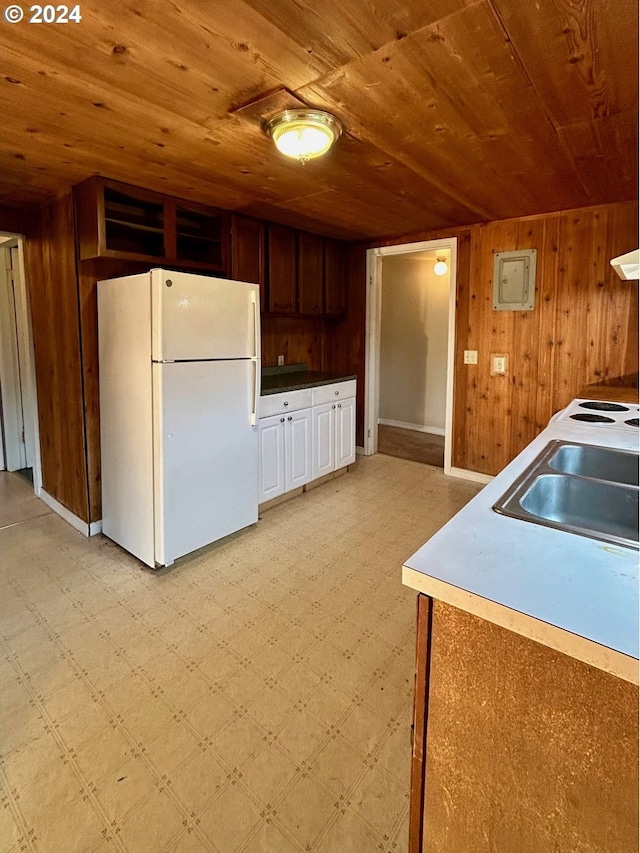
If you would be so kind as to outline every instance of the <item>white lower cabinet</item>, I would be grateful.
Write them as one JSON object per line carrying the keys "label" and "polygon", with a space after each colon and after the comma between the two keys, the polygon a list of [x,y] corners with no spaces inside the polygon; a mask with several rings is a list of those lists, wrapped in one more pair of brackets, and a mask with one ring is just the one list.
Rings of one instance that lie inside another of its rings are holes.
{"label": "white lower cabinet", "polygon": [[285,490],[284,449],[284,417],[274,416],[265,418],[259,420],[259,493],[258,502],[263,503],[282,494]]}
{"label": "white lower cabinet", "polygon": [[313,480],[353,463],[356,457],[355,444],[355,398],[349,398],[337,403],[328,403],[312,407],[313,427],[312,444],[313,452],[312,475]]}
{"label": "white lower cabinet", "polygon": [[284,493],[304,485],[311,480],[311,409],[306,409],[285,415],[278,415],[260,419],[259,424],[260,469],[259,488],[259,503],[263,503]]}
{"label": "white lower cabinet", "polygon": [[311,410],[307,409],[286,415],[285,428],[285,491],[289,491],[306,484],[312,479],[312,426]]}
{"label": "white lower cabinet", "polygon": [[312,449],[313,453],[312,468],[312,474],[313,480],[335,470],[335,404],[325,404],[313,407],[312,412],[313,429],[312,436]]}
{"label": "white lower cabinet", "polygon": [[344,467],[355,462],[356,456],[356,398],[350,398],[341,401],[336,406],[335,446],[336,464],[336,469]]}
{"label": "white lower cabinet", "polygon": [[259,410],[263,416],[259,419],[259,454],[260,458],[259,503],[264,503],[354,462],[356,457],[355,441],[356,384],[354,380],[315,388],[262,397]]}

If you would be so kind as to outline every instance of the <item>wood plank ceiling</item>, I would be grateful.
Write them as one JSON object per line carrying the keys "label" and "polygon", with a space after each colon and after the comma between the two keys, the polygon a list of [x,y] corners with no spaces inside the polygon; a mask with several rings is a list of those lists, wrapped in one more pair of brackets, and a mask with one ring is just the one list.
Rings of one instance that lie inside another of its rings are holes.
{"label": "wood plank ceiling", "polygon": [[[4,206],[24,207],[39,203],[93,174],[348,239],[370,238],[632,199],[637,192],[637,104],[638,0],[321,0],[185,0],[159,3],[152,0],[104,0],[81,8],[81,23],[39,24],[22,23],[2,23],[0,190]],[[327,109],[342,119],[347,132],[327,158],[302,166],[279,155],[261,129],[261,118],[300,103]]]}

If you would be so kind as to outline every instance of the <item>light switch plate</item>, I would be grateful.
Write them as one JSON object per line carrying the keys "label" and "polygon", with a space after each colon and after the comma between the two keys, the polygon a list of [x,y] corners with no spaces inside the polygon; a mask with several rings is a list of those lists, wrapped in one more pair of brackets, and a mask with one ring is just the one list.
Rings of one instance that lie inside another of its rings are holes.
{"label": "light switch plate", "polygon": [[478,352],[475,350],[464,350],[464,364],[477,364],[478,358]]}
{"label": "light switch plate", "polygon": [[505,375],[507,372],[507,354],[495,354],[491,353],[491,366],[490,375]]}

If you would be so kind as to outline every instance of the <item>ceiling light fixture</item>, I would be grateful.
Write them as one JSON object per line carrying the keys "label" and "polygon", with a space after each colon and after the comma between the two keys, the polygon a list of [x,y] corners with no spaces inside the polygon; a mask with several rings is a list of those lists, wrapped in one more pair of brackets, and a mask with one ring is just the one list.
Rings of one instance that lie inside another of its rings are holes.
{"label": "ceiling light fixture", "polygon": [[445,258],[438,257],[434,266],[433,271],[436,275],[441,276],[445,275],[448,271],[448,266]]}
{"label": "ceiling light fixture", "polygon": [[264,128],[266,132],[273,140],[279,151],[285,155],[296,159],[303,164],[326,153],[342,133],[342,126],[338,119],[324,111],[309,109],[286,110],[265,123]]}

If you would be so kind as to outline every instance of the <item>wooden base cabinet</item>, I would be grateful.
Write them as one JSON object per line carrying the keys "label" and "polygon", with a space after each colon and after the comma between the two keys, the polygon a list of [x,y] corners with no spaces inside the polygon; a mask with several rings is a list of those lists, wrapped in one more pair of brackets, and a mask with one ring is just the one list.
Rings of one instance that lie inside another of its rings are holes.
{"label": "wooden base cabinet", "polygon": [[278,415],[259,419],[259,451],[260,465],[259,488],[259,503],[265,502],[307,484],[311,479],[311,409],[305,409],[288,414]]}
{"label": "wooden base cabinet", "polygon": [[409,853],[616,853],[638,853],[638,686],[445,603],[421,594],[418,598],[418,616],[410,818]]}

